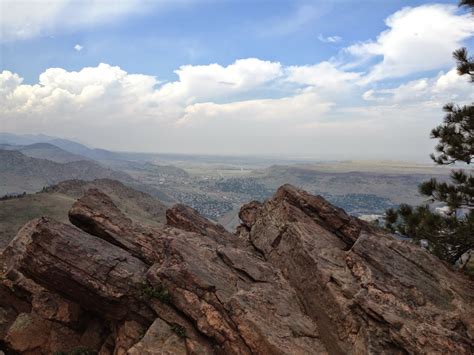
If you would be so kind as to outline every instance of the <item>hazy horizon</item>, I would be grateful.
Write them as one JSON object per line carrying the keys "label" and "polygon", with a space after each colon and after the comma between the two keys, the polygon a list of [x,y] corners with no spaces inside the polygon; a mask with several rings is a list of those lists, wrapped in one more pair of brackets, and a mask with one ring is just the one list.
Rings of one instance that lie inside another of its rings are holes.
{"label": "hazy horizon", "polygon": [[183,154],[301,157],[324,160],[397,160],[427,162],[436,142],[429,139],[430,130],[443,120],[442,106],[451,100],[459,104],[473,101],[474,93],[467,79],[456,74],[451,54],[454,49],[473,43],[474,25],[467,12],[457,7],[457,1],[353,1],[230,1],[196,0],[168,1],[124,0],[117,2],[95,0],[84,3],[69,0],[21,1],[3,0],[0,36],[0,131],[18,134],[40,133],[73,140],[90,146],[119,151]]}
{"label": "hazy horizon", "polygon": [[[163,151],[144,151],[136,150],[108,149],[102,146],[91,145],[82,141],[63,137],[52,136],[41,133],[16,134],[9,132],[0,132],[0,144],[2,144],[1,134],[6,134],[21,137],[47,137],[51,139],[61,139],[66,140],[83,145],[91,149],[97,149],[120,153],[142,154],[178,156],[196,156],[222,158],[239,158],[259,160],[267,159],[272,161],[284,163],[314,163],[316,164],[349,162],[358,163],[382,163],[404,164],[406,163],[437,166],[428,155],[423,159],[408,158],[404,159],[376,158],[348,158],[340,157],[326,158],[315,155],[303,154],[286,155],[282,154],[253,154],[231,153],[221,154],[217,152],[213,153],[185,152]],[[32,145],[38,143],[43,143],[43,140],[38,142],[21,144],[22,145]],[[17,143],[12,145],[21,145]],[[54,141],[50,143],[54,145]]]}

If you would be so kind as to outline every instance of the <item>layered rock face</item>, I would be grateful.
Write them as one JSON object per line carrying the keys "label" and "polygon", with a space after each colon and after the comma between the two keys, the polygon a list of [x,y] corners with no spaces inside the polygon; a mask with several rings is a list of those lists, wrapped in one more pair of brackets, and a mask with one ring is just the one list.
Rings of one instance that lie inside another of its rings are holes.
{"label": "layered rock face", "polygon": [[280,270],[296,291],[306,312],[317,324],[326,347],[332,353],[378,354],[383,353],[468,354],[474,351],[474,283],[462,275],[455,273],[433,256],[413,244],[396,240],[337,209],[320,197],[312,196],[289,185],[285,185],[279,189],[273,199],[262,205],[253,203],[243,207],[240,216],[245,226],[243,232],[254,246],[263,253],[267,261]]}
{"label": "layered rock face", "polygon": [[279,189],[273,198],[264,203],[252,202],[241,209],[242,224],[234,235],[203,218],[190,208],[179,205],[167,211],[167,225],[144,225],[125,217],[108,196],[92,188],[72,206],[68,216],[74,227],[44,217],[27,223],[2,253],[3,275],[0,286],[0,348],[7,353],[40,354],[86,352],[104,354],[372,354],[436,353],[469,354],[474,352],[474,287],[472,281],[452,271],[438,260],[414,245],[399,241],[334,207],[320,197],[310,195],[287,184]]}

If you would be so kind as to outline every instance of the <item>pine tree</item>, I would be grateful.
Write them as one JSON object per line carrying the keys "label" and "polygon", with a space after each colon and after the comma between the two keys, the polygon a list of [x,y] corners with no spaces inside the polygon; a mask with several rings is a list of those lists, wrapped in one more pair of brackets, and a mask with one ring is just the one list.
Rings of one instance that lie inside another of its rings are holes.
{"label": "pine tree", "polygon": [[[474,248],[474,177],[471,170],[453,170],[450,183],[440,182],[434,178],[421,184],[419,188],[420,193],[428,197],[431,203],[436,202],[445,204],[448,208],[446,215],[433,212],[428,205],[421,206],[414,208],[408,205],[402,205],[397,209],[389,209],[386,213],[386,227],[393,232],[397,232],[417,240],[427,240],[429,250],[439,257],[451,263],[455,263],[464,253]],[[474,104],[460,106],[450,103],[442,108],[446,114],[443,123],[431,131],[431,138],[440,140],[435,148],[437,153],[430,156],[437,165],[452,165],[459,163],[469,166],[474,158]],[[458,74],[469,77],[474,84],[474,58],[469,55],[466,47],[454,51],[453,56],[456,61]],[[469,8],[474,12],[474,0],[462,0],[459,5]]]}

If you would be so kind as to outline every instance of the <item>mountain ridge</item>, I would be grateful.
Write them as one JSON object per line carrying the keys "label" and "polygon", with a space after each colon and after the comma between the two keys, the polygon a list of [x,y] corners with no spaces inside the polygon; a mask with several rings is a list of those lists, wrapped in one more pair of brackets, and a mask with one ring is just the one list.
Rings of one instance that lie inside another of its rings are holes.
{"label": "mountain ridge", "polygon": [[43,159],[59,163],[67,163],[77,161],[90,160],[89,158],[79,155],[71,153],[60,148],[50,143],[34,143],[29,145],[0,145],[0,149],[14,151],[18,151],[27,156],[32,158]]}
{"label": "mountain ridge", "polygon": [[[0,172],[1,179],[0,194],[3,195],[8,193],[29,192],[35,192],[46,186],[70,179],[79,179],[90,180],[98,178],[110,178],[125,181],[132,181],[131,177],[124,173],[118,172],[102,166],[95,162],[87,160],[82,160],[64,163],[60,163],[49,160],[29,157],[19,151],[13,150],[0,150],[0,164],[3,168]],[[12,186],[19,186],[20,190],[14,190],[8,186],[10,182]]]}
{"label": "mountain ridge", "polygon": [[[124,353],[133,354],[171,353],[176,354],[288,354],[439,353],[471,354],[474,349],[474,283],[418,246],[395,239],[382,230],[347,214],[321,197],[311,195],[290,185],[283,185],[268,201],[247,203],[240,211],[241,224],[234,234],[200,216],[193,209],[180,205],[167,209],[167,224],[158,226],[138,222],[124,214],[107,195],[96,189],[90,189],[69,209],[69,218],[74,227],[46,218],[38,218],[26,224],[1,254],[5,271],[0,283],[0,304],[6,320],[0,328],[0,338],[5,349],[22,352],[50,353],[84,347],[102,354]],[[41,340],[34,343],[26,341],[34,334]],[[84,336],[93,332],[96,337]]]}

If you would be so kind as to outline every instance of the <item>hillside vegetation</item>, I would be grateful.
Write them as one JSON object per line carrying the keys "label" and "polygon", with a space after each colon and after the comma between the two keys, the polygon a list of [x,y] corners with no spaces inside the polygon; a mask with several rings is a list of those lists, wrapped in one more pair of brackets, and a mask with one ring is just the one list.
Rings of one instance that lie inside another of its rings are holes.
{"label": "hillside vegetation", "polygon": [[108,179],[101,179],[90,182],[75,180],[63,182],[55,186],[50,187],[41,192],[27,195],[23,197],[0,201],[0,248],[5,247],[22,226],[32,219],[44,216],[53,218],[63,223],[69,223],[67,213],[75,201],[79,198],[88,190],[94,188],[106,193],[123,212],[129,217],[147,224],[158,224],[164,222],[166,207],[157,200],[149,195],[126,186],[120,182]]}

